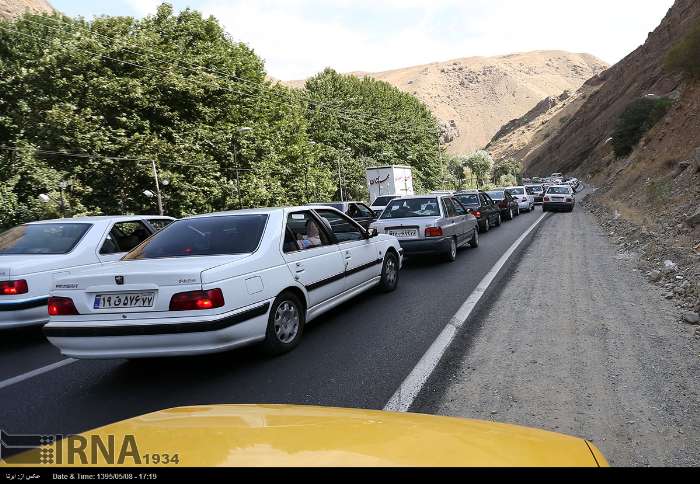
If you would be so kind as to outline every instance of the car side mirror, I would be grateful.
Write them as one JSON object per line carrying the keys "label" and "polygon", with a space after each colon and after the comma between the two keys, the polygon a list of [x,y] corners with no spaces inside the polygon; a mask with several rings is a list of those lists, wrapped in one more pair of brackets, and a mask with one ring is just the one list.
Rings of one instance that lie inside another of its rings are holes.
{"label": "car side mirror", "polygon": [[367,234],[368,238],[373,238],[378,236],[378,232],[376,228],[371,228],[367,229]]}

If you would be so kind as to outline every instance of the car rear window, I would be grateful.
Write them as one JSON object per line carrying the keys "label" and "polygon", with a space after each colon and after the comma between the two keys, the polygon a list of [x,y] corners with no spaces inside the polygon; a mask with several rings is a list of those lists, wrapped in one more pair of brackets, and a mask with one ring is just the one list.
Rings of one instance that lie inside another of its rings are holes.
{"label": "car rear window", "polygon": [[385,206],[392,200],[396,198],[395,196],[381,196],[376,198],[372,204],[372,206],[380,206],[384,207]]}
{"label": "car rear window", "polygon": [[205,217],[175,221],[126,255],[123,260],[131,260],[195,256],[241,254],[254,252],[259,245],[267,220],[268,216],[261,214],[235,215]]}
{"label": "car rear window", "polygon": [[547,194],[560,194],[565,195],[570,194],[570,190],[568,187],[552,186],[554,187],[549,187],[547,191]]}
{"label": "car rear window", "polygon": [[512,195],[523,195],[525,194],[525,190],[522,188],[511,188],[506,190]]}
{"label": "car rear window", "polygon": [[16,227],[0,234],[0,255],[23,254],[65,254],[71,251],[78,243],[93,224],[81,223],[46,223],[44,224],[29,224]]}
{"label": "car rear window", "polygon": [[380,219],[414,218],[419,217],[440,216],[440,211],[437,198],[413,198],[409,199],[396,199],[391,202],[382,213]]}
{"label": "car rear window", "polygon": [[455,198],[461,202],[462,204],[466,206],[471,205],[478,205],[480,204],[479,200],[478,195],[474,194],[464,194],[460,195],[455,195]]}
{"label": "car rear window", "polygon": [[505,199],[505,195],[503,191],[490,191],[485,193],[494,200],[501,200]]}

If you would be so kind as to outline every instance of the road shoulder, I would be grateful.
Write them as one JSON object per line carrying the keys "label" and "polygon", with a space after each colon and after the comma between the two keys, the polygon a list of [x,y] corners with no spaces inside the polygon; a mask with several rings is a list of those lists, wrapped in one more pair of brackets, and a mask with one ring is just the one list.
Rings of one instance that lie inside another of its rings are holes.
{"label": "road shoulder", "polygon": [[578,208],[571,214],[557,214],[547,219],[510,274],[501,292],[489,301],[458,336],[410,410],[414,411],[498,421],[547,429],[587,438],[597,444],[613,465],[656,465],[673,466],[696,465],[700,460],[700,411],[699,399],[700,342],[692,337],[693,328],[678,322],[677,310],[627,261],[620,258],[590,214]]}

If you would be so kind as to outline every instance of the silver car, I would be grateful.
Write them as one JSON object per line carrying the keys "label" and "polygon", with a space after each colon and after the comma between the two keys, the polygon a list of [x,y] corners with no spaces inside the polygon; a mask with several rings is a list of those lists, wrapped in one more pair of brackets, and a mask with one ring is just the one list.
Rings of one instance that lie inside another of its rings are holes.
{"label": "silver car", "polygon": [[377,221],[371,224],[378,232],[396,236],[406,255],[441,254],[450,263],[456,259],[457,249],[468,244],[472,247],[478,247],[479,241],[477,219],[460,202],[450,195],[429,195],[406,196],[395,199],[390,202]]}

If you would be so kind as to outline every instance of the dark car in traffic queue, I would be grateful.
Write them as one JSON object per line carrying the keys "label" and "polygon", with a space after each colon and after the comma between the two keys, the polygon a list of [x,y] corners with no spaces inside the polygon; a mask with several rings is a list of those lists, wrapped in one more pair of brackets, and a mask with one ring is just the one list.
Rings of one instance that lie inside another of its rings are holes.
{"label": "dark car in traffic queue", "polygon": [[365,229],[369,228],[370,224],[376,220],[377,216],[374,211],[369,208],[365,203],[350,201],[348,202],[309,203],[308,206],[326,206],[337,209],[351,218]]}
{"label": "dark car in traffic queue", "polygon": [[491,227],[496,227],[500,226],[502,219],[500,208],[497,205],[486,193],[480,190],[466,190],[455,193],[454,198],[467,208],[477,219],[480,232],[488,232]]}
{"label": "dark car in traffic queue", "polygon": [[493,200],[500,211],[502,220],[511,220],[515,217],[520,215],[520,211],[518,201],[509,193],[504,189],[488,191],[485,193]]}

